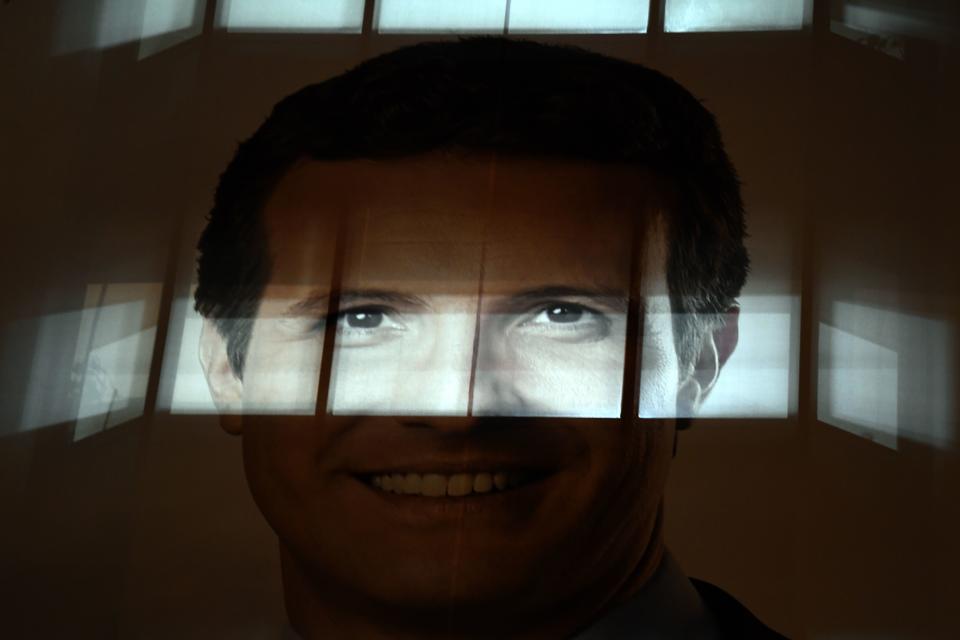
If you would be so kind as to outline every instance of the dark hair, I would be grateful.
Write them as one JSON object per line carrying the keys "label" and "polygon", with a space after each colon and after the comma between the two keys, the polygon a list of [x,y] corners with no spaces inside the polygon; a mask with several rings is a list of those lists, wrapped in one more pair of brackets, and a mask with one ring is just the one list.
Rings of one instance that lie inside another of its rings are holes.
{"label": "dark hair", "polygon": [[261,210],[279,179],[300,159],[335,160],[406,157],[438,151],[489,151],[642,165],[663,177],[674,198],[667,215],[667,274],[682,374],[695,364],[705,331],[715,327],[741,290],[748,270],[743,209],[737,175],[724,149],[714,117],[686,90],[671,79],[646,67],[580,49],[490,37],[410,46],[376,57],[335,78],[308,86],[280,101],[254,135],[243,143],[221,177],[207,226],[199,241],[197,312],[215,321],[226,342],[232,370],[241,377],[253,322],[271,268]]}

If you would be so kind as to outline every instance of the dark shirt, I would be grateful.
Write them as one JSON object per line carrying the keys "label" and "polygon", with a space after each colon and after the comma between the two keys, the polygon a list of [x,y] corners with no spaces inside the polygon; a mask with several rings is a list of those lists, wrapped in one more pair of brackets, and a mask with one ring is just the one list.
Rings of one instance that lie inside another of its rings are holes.
{"label": "dark shirt", "polygon": [[690,580],[708,609],[713,615],[716,621],[720,637],[726,639],[786,640],[785,637],[766,626],[754,616],[751,612],[732,596],[721,589],[711,584],[697,579],[691,578]]}
{"label": "dark shirt", "polygon": [[707,582],[690,578],[689,582],[694,587],[711,618],[711,629],[696,623],[687,629],[676,629],[663,620],[649,620],[648,606],[637,600],[625,602],[602,617],[581,633],[575,636],[575,640],[619,640],[636,638],[646,640],[672,640],[676,638],[691,639],[702,637],[718,638],[722,640],[787,640],[783,636],[764,625],[743,605],[723,590]]}

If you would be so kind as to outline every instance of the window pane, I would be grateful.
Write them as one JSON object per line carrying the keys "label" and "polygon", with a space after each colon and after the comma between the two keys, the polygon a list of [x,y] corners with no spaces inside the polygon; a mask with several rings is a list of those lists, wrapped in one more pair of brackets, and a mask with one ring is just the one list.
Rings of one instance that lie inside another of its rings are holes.
{"label": "window pane", "polygon": [[377,31],[385,33],[410,32],[478,32],[499,33],[503,31],[506,13],[507,0],[473,0],[469,3],[446,0],[378,0],[375,21],[375,27]]}
{"label": "window pane", "polygon": [[290,31],[299,32],[322,31],[359,32],[362,27],[364,0],[272,0],[268,3],[261,0],[225,0],[220,10],[218,25],[230,31]]}
{"label": "window pane", "polygon": [[649,12],[649,0],[597,0],[587,3],[577,0],[513,0],[510,5],[509,28],[510,33],[528,32],[628,32],[641,33],[646,31]]}
{"label": "window pane", "polygon": [[666,0],[665,13],[665,32],[768,30],[800,29],[803,25],[805,12],[804,0]]}

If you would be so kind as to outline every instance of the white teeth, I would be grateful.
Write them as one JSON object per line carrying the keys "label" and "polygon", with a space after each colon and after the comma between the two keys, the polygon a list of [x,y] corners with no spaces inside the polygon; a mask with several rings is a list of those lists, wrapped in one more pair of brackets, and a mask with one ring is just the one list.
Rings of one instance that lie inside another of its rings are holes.
{"label": "white teeth", "polygon": [[447,495],[457,497],[463,496],[472,492],[473,480],[473,476],[463,473],[453,475],[448,479],[447,490]]}
{"label": "white teeth", "polygon": [[439,474],[424,474],[421,488],[421,495],[432,497],[442,497],[446,495],[447,485],[447,477]]}
{"label": "white teeth", "polygon": [[491,491],[493,486],[492,475],[489,473],[479,473],[474,476],[473,485],[473,492],[478,493],[485,493]]}
{"label": "white teeth", "polygon": [[407,473],[404,479],[403,486],[403,494],[409,494],[416,495],[421,493],[421,488],[422,480],[420,474],[411,473]]}
{"label": "white teeth", "polygon": [[500,491],[526,484],[530,479],[530,474],[523,472],[499,472],[457,473],[449,476],[441,474],[396,473],[375,475],[369,478],[369,484],[381,490],[398,494],[432,497],[456,497]]}

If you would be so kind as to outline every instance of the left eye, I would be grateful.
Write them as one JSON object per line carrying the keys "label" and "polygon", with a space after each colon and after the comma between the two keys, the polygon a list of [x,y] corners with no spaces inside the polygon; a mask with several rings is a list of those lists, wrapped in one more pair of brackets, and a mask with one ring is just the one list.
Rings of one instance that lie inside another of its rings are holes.
{"label": "left eye", "polygon": [[517,326],[518,330],[531,337],[538,336],[566,342],[573,341],[590,341],[605,338],[610,332],[610,319],[604,314],[582,305],[568,302],[551,302],[538,308]]}
{"label": "left eye", "polygon": [[339,314],[337,331],[338,337],[338,343],[341,347],[370,346],[382,344],[396,338],[406,331],[407,327],[401,319],[399,314],[388,308],[376,306],[366,306],[342,310]]}
{"label": "left eye", "polygon": [[384,313],[379,310],[365,310],[361,311],[346,312],[343,316],[347,325],[352,328],[369,329],[378,327],[384,322]]}

